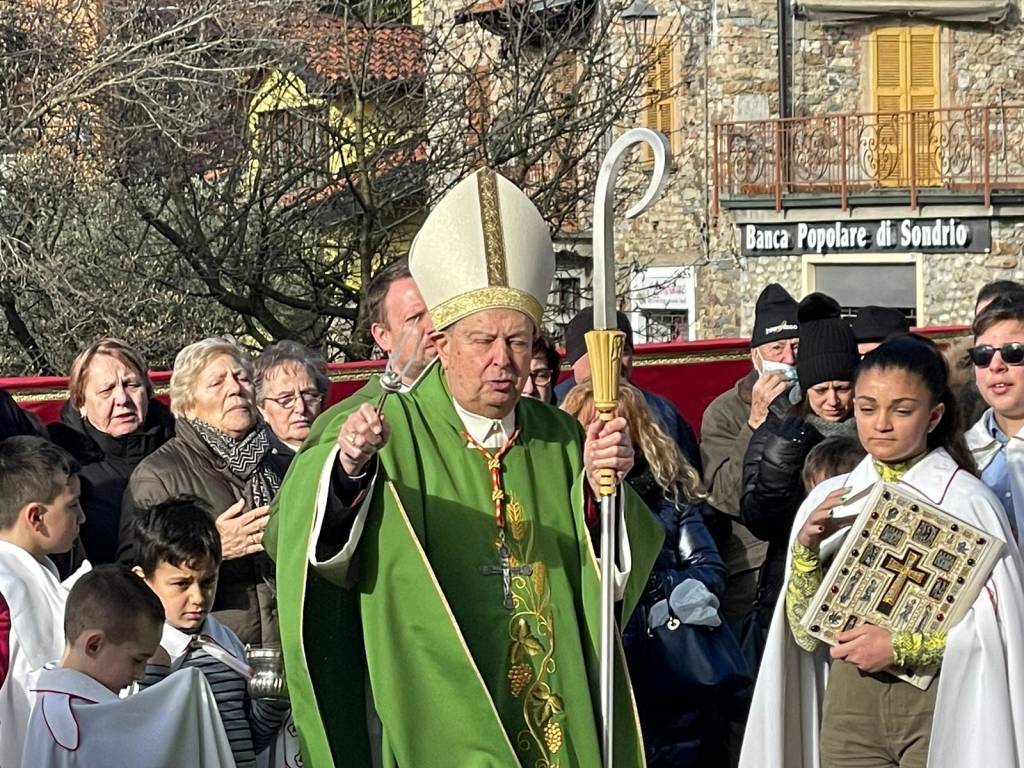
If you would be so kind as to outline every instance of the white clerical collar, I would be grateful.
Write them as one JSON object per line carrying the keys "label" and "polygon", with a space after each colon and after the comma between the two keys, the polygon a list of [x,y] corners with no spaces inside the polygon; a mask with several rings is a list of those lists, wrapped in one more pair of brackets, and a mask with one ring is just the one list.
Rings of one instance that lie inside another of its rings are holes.
{"label": "white clerical collar", "polygon": [[511,412],[502,419],[493,419],[469,412],[453,399],[453,405],[468,434],[482,446],[489,449],[498,449],[504,445],[515,429],[515,410]]}

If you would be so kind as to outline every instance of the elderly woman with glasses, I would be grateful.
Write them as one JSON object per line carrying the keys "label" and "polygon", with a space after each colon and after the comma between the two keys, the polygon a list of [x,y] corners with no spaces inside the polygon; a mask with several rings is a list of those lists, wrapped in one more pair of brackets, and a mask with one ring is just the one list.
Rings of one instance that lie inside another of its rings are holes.
{"label": "elderly woman with glasses", "polygon": [[280,441],[294,453],[298,451],[308,434],[313,423],[322,410],[329,383],[326,364],[322,357],[304,346],[292,341],[282,341],[264,349],[255,362],[256,402],[261,416]]}
{"label": "elderly woman with glasses", "polygon": [[138,511],[173,497],[192,496],[204,502],[214,512],[224,554],[212,614],[232,629],[244,643],[256,645],[277,644],[278,636],[273,564],[265,554],[261,543],[268,516],[268,507],[281,484],[291,456],[258,416],[252,359],[231,339],[208,338],[183,348],[176,357],[170,384],[171,409],[176,418],[176,436],[140,463],[131,476],[124,501],[118,559],[129,564],[133,559],[133,520]]}

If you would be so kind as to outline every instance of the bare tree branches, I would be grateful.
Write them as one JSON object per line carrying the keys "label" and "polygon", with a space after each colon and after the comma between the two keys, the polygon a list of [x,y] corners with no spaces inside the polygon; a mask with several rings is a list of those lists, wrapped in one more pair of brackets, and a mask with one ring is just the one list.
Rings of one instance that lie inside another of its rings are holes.
{"label": "bare tree branches", "polygon": [[554,231],[585,232],[597,154],[611,130],[633,123],[643,91],[645,57],[626,44],[616,0],[598,15],[591,0],[564,3],[506,2],[455,9],[426,3],[422,21],[409,4],[395,0],[104,0],[0,0],[0,299],[10,341],[0,360],[7,372],[62,372],[78,348],[102,333],[122,336],[146,349],[154,365],[168,366],[177,348],[203,334],[232,332],[254,346],[289,337],[318,347],[333,359],[365,357],[371,350],[361,290],[387,260],[404,254],[426,212],[453,184],[483,162],[495,166],[530,193]]}

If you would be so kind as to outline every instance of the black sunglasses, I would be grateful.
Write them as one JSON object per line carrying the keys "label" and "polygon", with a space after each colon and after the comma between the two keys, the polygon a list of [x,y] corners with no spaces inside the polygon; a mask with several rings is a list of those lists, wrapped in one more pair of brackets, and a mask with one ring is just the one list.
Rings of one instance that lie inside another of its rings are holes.
{"label": "black sunglasses", "polygon": [[967,355],[975,366],[984,368],[989,366],[996,352],[999,352],[1004,363],[1012,366],[1024,364],[1024,344],[1017,342],[1009,342],[998,348],[988,345],[980,345],[967,349]]}

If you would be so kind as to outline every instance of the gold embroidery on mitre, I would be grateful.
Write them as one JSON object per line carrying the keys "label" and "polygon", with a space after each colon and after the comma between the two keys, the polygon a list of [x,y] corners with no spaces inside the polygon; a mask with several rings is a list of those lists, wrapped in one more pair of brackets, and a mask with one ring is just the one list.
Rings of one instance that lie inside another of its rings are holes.
{"label": "gold embroidery on mitre", "polygon": [[477,181],[481,222],[483,233],[484,253],[487,269],[488,286],[508,287],[507,263],[499,198],[497,178],[493,170],[486,168],[477,172]]}
{"label": "gold embroidery on mitre", "polygon": [[515,608],[508,625],[509,646],[506,675],[512,697],[521,699],[524,727],[516,736],[516,746],[524,754],[540,755],[531,765],[541,768],[556,768],[560,761],[555,758],[564,743],[563,727],[558,721],[565,716],[565,699],[551,688],[552,676],[556,672],[554,618],[551,609],[551,588],[545,563],[533,559],[533,524],[524,518],[521,502],[509,495],[507,527],[511,535],[504,540],[510,551],[509,560],[532,565],[532,575],[517,575],[510,580]]}
{"label": "gold embroidery on mitre", "polygon": [[524,291],[509,287],[491,286],[493,287],[475,289],[455,296],[430,309],[431,320],[436,328],[442,329],[469,315],[486,309],[505,308],[520,311],[532,319],[539,328],[544,310],[538,301],[532,296]]}

